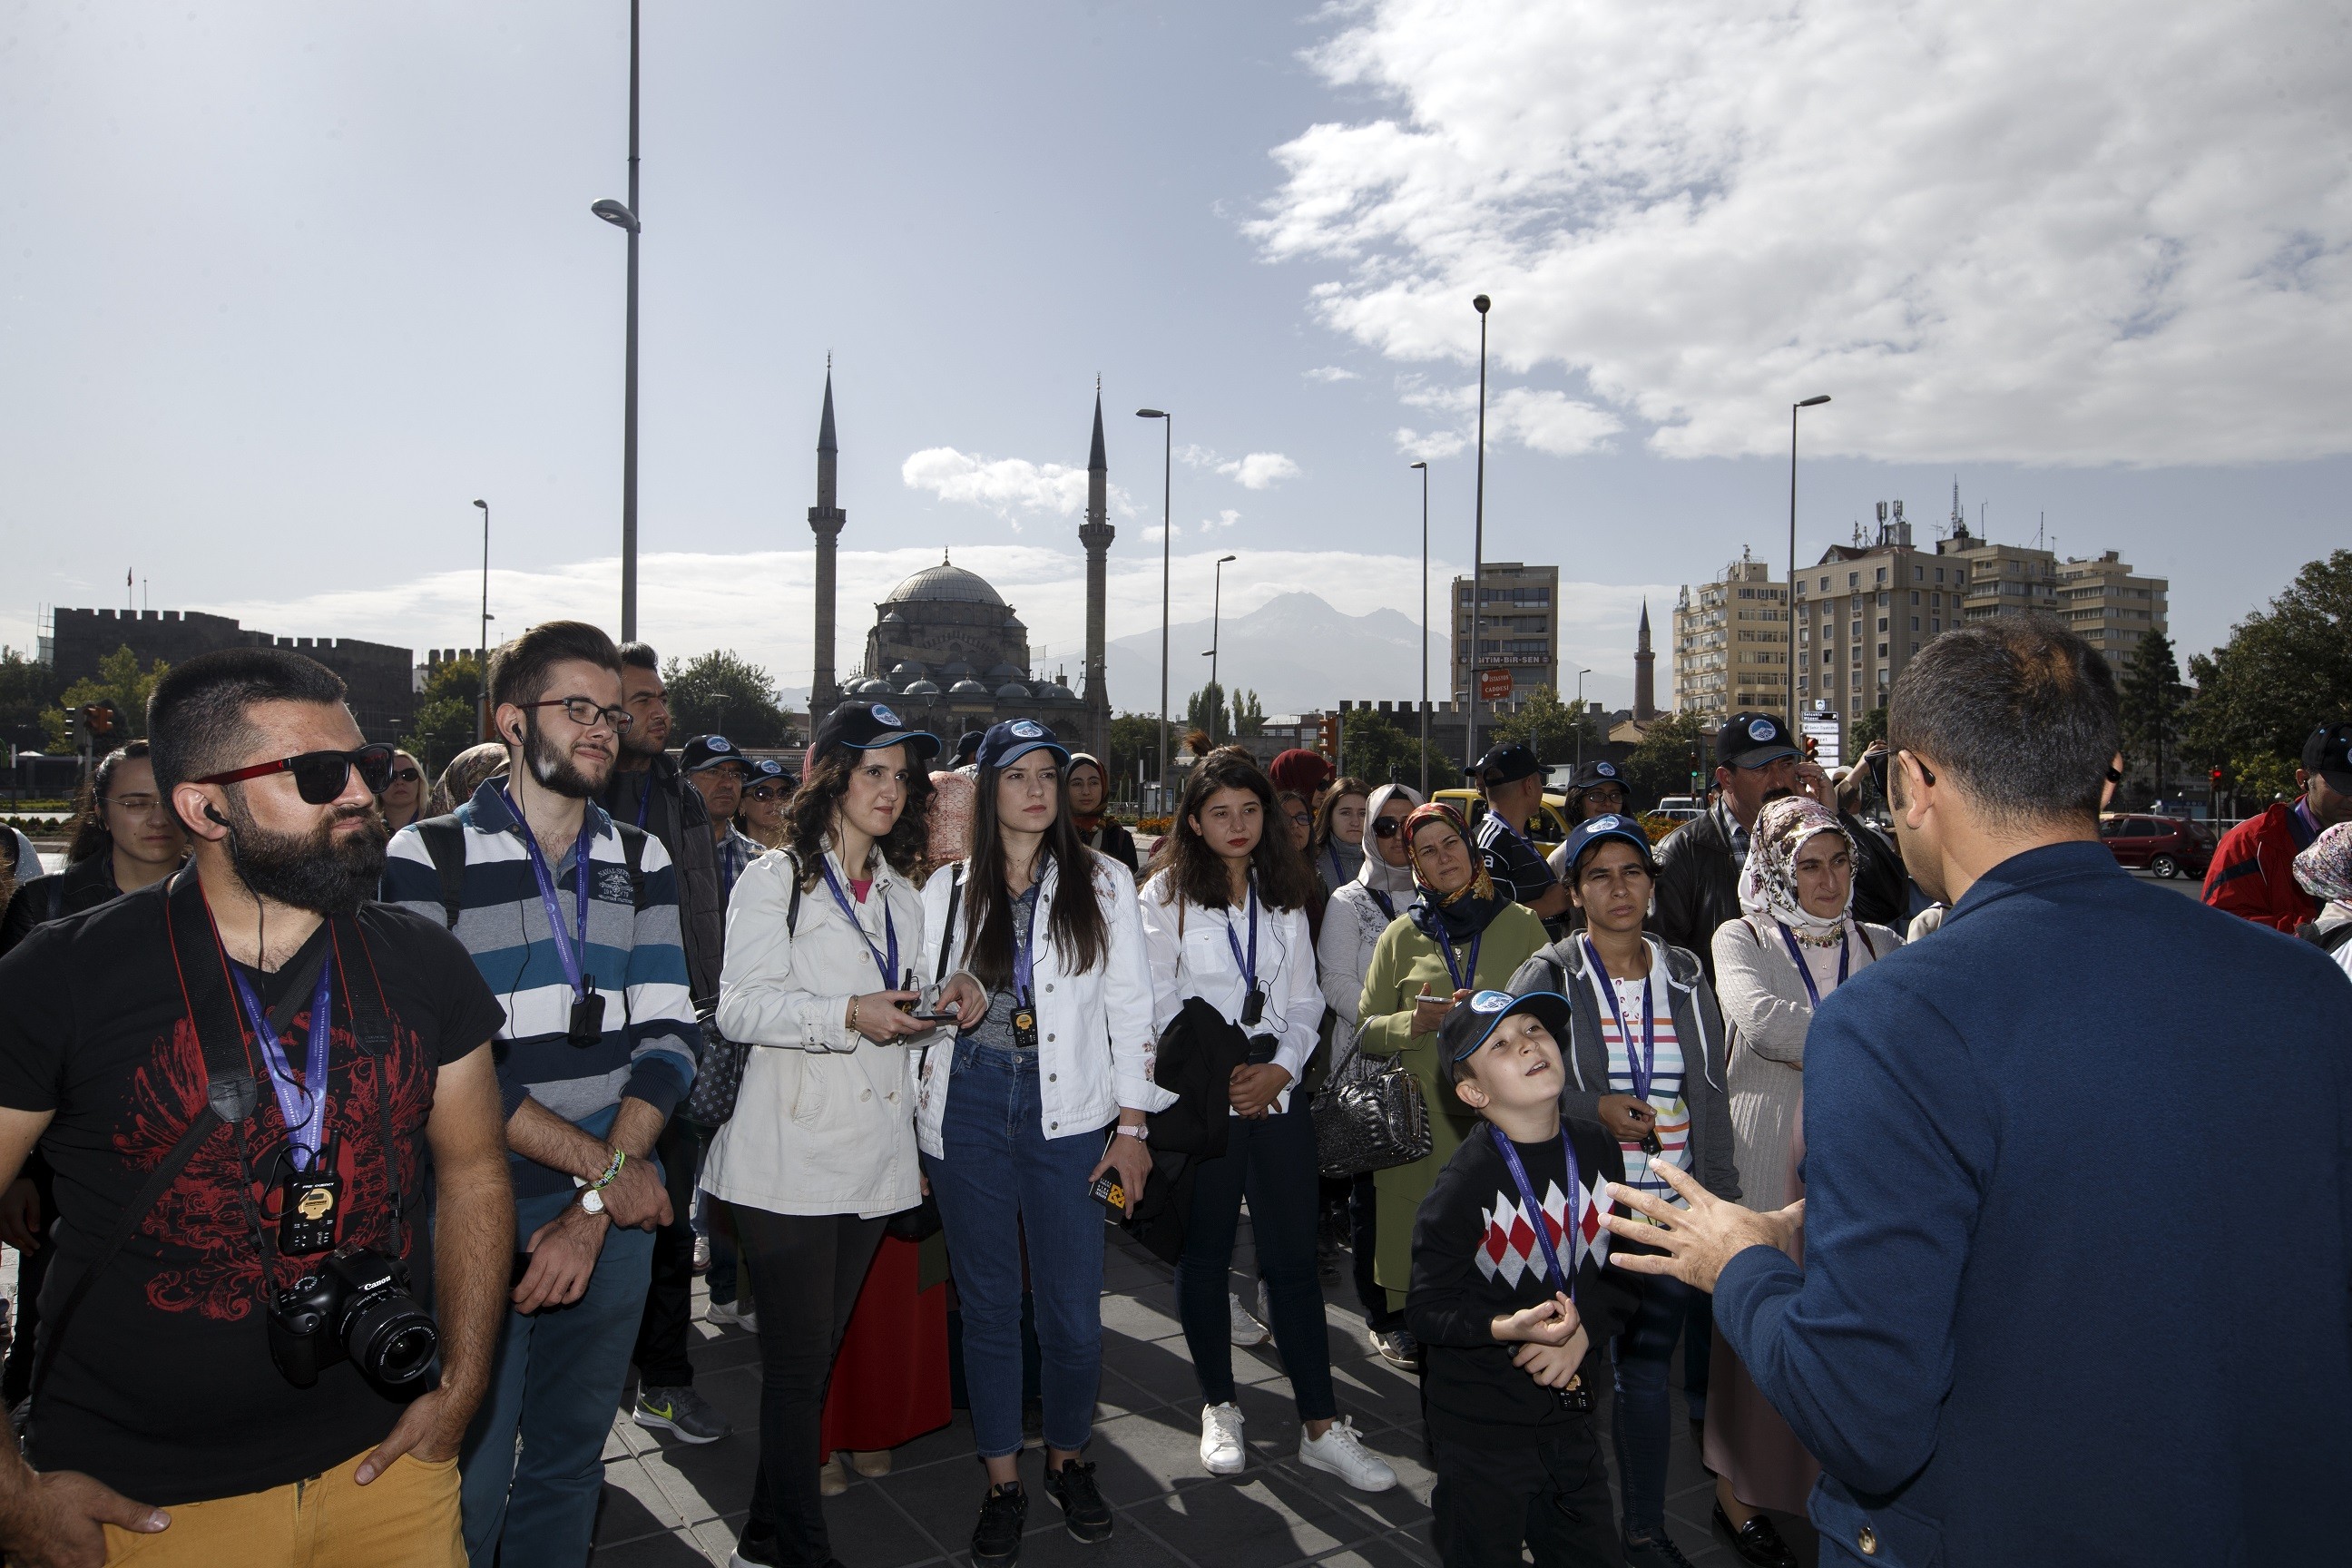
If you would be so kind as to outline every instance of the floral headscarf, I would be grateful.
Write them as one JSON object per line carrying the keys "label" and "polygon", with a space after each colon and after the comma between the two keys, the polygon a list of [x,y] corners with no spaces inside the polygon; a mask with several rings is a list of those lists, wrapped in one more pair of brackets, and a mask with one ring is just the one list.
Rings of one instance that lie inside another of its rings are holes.
{"label": "floral headscarf", "polygon": [[1777,921],[1799,935],[1822,942],[1841,932],[1850,913],[1853,896],[1850,879],[1846,908],[1837,917],[1823,919],[1803,909],[1794,879],[1794,864],[1805,843],[1822,833],[1835,833],[1845,841],[1851,858],[1854,847],[1851,837],[1830,807],[1807,796],[1787,796],[1764,805],[1750,835],[1750,848],[1738,886],[1741,910],[1751,915]]}
{"label": "floral headscarf", "polygon": [[[1500,899],[1462,814],[1450,803],[1439,801],[1421,805],[1406,818],[1403,828],[1414,878],[1423,891],[1412,912],[1416,926],[1434,941],[1466,942],[1484,930],[1509,901]],[[1420,829],[1439,822],[1458,834],[1471,862],[1472,878],[1450,895],[1439,895],[1423,872],[1414,841]]]}
{"label": "floral headscarf", "polygon": [[2352,904],[2352,823],[2341,823],[2328,828],[2294,858],[2293,868],[2297,881],[2309,895],[2325,902]]}

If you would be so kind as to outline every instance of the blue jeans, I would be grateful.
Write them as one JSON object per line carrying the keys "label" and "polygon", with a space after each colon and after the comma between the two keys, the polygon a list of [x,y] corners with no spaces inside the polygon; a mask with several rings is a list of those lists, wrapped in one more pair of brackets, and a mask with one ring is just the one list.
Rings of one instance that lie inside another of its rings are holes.
{"label": "blue jeans", "polygon": [[943,1159],[924,1158],[924,1167],[940,1214],[960,1303],[965,1373],[977,1448],[982,1459],[1015,1455],[1023,1448],[1022,1258],[1024,1238],[1040,1350],[1044,1435],[1050,1447],[1074,1453],[1089,1440],[1099,1384],[1103,1266],[1107,1212],[1090,1196],[1090,1175],[1104,1152],[1105,1129],[1050,1139],[1044,1136],[1036,1052],[955,1042],[942,1127]]}
{"label": "blue jeans", "polygon": [[1292,1110],[1258,1119],[1230,1117],[1226,1154],[1198,1163],[1176,1280],[1180,1317],[1205,1404],[1229,1403],[1234,1397],[1228,1279],[1242,1201],[1246,1195],[1252,1218],[1258,1274],[1268,1289],[1274,1333],[1302,1422],[1336,1416],[1324,1308],[1316,1254],[1318,1190],[1316,1142],[1304,1095],[1294,1095]]}
{"label": "blue jeans", "polygon": [[[510,1309],[498,1343],[488,1390],[469,1430],[462,1455],[462,1510],[467,1553],[477,1568],[535,1568],[540,1563],[576,1568],[587,1559],[604,1475],[602,1450],[622,1395],[649,1284],[655,1237],[643,1230],[610,1226],[588,1287],[576,1303],[527,1316]],[[517,1248],[573,1200],[569,1191],[530,1198],[517,1205]]]}
{"label": "blue jeans", "polygon": [[1668,1276],[1638,1275],[1640,1299],[1633,1315],[1612,1345],[1615,1395],[1612,1406],[1612,1432],[1622,1493],[1624,1534],[1629,1537],[1652,1538],[1663,1532],[1664,1498],[1671,1442],[1669,1367],[1678,1336],[1685,1342],[1685,1399],[1691,1420],[1703,1420],[1712,1330],[1711,1297]]}

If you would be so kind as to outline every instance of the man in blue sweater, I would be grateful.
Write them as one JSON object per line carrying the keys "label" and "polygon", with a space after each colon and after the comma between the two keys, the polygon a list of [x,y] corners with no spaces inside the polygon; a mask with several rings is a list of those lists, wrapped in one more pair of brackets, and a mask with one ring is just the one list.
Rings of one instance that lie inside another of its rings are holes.
{"label": "man in blue sweater", "polygon": [[1609,1223],[1666,1251],[1612,1261],[1712,1289],[1724,1337],[1826,1472],[1811,1502],[1827,1563],[1970,1566],[2060,1563],[2267,1564],[2342,1560],[2341,1496],[2352,1462],[2352,992],[2317,949],[2132,879],[2095,839],[2104,781],[2117,751],[2116,682],[2100,655],[2052,621],[2024,617],[1952,632],[1932,643],[1896,680],[1889,708],[1892,805],[1907,869],[1930,895],[1953,905],[1937,935],[1866,969],[1822,1003],[1806,1046],[1804,1204],[1758,1215],[1680,1182],[1687,1210],[1618,1187],[1617,1197],[1668,1227]]}

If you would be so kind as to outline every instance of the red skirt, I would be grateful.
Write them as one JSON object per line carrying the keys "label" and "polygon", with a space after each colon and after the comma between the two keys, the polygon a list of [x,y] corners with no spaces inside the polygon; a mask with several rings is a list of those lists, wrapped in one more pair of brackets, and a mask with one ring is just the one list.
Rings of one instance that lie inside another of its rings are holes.
{"label": "red skirt", "polygon": [[920,1245],[884,1237],[866,1279],[834,1369],[823,1415],[820,1453],[885,1450],[945,1426],[951,1419],[947,1332],[947,1285],[919,1289]]}

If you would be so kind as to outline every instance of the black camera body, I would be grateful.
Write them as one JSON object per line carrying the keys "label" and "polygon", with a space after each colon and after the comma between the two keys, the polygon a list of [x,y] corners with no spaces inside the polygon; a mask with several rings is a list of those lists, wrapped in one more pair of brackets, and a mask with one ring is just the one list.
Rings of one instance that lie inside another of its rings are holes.
{"label": "black camera body", "polygon": [[289,1384],[304,1389],[315,1385],[320,1371],[348,1358],[372,1384],[386,1394],[404,1393],[428,1373],[438,1352],[437,1326],[409,1290],[409,1273],[404,1262],[371,1248],[348,1247],[320,1260],[317,1269],[275,1297],[268,1318],[271,1359]]}

